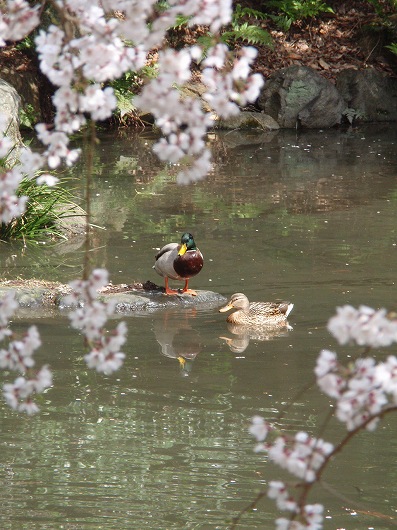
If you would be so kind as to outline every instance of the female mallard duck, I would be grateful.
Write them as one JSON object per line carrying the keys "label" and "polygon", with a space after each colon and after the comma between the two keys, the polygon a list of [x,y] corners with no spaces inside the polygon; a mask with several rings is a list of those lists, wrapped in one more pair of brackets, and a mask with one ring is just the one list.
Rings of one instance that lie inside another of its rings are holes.
{"label": "female mallard duck", "polygon": [[166,245],[159,251],[155,257],[155,261],[154,268],[159,275],[165,277],[165,293],[168,295],[178,294],[180,291],[169,288],[168,283],[169,279],[185,281],[182,293],[187,293],[194,296],[198,294],[195,291],[188,288],[188,282],[190,278],[198,274],[201,270],[203,266],[203,255],[196,246],[193,236],[189,233],[184,233],[181,238],[181,243],[170,243]]}
{"label": "female mallard duck", "polygon": [[250,303],[247,297],[242,293],[235,293],[231,298],[227,305],[218,310],[221,312],[225,312],[231,309],[238,309],[227,317],[227,322],[234,324],[239,324],[247,326],[255,326],[286,325],[288,316],[293,308],[294,304],[287,302],[254,302]]}

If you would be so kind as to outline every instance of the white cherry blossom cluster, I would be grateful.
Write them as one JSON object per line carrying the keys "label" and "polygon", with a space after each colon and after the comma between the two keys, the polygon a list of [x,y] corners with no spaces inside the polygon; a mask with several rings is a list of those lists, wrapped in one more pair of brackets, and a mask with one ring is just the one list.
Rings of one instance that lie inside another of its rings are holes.
{"label": "white cherry blossom cluster", "polygon": [[[84,113],[89,113],[94,120],[102,120],[108,118],[116,107],[116,99],[110,86],[104,89],[98,84],[118,77],[133,66],[135,54],[131,48],[126,48],[115,32],[118,23],[115,18],[105,19],[105,12],[96,1],[84,6],[81,2],[57,2],[60,9],[69,15],[79,27],[80,37],[75,38],[59,27],[52,24],[45,30],[41,30],[35,41],[42,71],[54,85],[58,87],[53,97],[53,101],[56,111],[54,122],[55,131],[51,133],[43,123],[36,127],[39,139],[48,147],[44,154],[48,159],[49,167],[56,168],[64,161],[71,166],[79,157],[79,150],[72,150],[68,148],[69,139],[67,135],[79,130],[87,122]],[[144,57],[138,66],[143,67]]]}
{"label": "white cherry blossom cluster", "polygon": [[298,508],[297,503],[288,491],[287,487],[284,482],[280,481],[270,481],[268,485],[268,489],[267,494],[269,498],[275,501],[278,509],[285,511],[297,512]]}
{"label": "white cherry blossom cluster", "polygon": [[70,150],[68,147],[69,140],[68,136],[64,132],[56,131],[50,131],[45,124],[38,124],[36,127],[37,136],[47,148],[45,155],[47,159],[49,167],[53,169],[59,166],[63,159],[69,167],[78,159],[80,151],[79,149]]}
{"label": "white cherry blossom cluster", "polygon": [[6,337],[9,337],[12,333],[11,329],[8,328],[9,321],[17,309],[18,307],[18,303],[15,297],[15,292],[11,291],[5,294],[0,300],[0,340],[2,340]]}
{"label": "white cherry blossom cluster", "polygon": [[374,348],[384,347],[388,346],[397,341],[397,320],[393,320],[388,318],[386,309],[375,310],[375,309],[362,305],[357,309],[349,305],[337,308],[337,314],[328,321],[328,329],[331,333],[341,345],[351,343],[355,343],[360,346],[366,346]]}
{"label": "white cherry blossom cluster", "polygon": [[3,389],[3,393],[7,403],[12,408],[20,412],[24,412],[30,415],[37,413],[40,410],[37,404],[32,399],[33,395],[41,393],[46,389],[52,386],[52,374],[47,365],[44,365],[34,376],[28,379],[23,376],[20,376],[15,379],[14,383],[4,384]]}
{"label": "white cherry blossom cluster", "polygon": [[315,371],[319,388],[327,395],[336,400],[336,416],[341,422],[345,423],[348,430],[350,431],[364,425],[367,430],[372,430],[376,427],[379,416],[387,405],[397,405],[397,357],[390,355],[386,361],[377,363],[373,357],[360,358],[346,367],[338,362],[336,353],[328,350],[322,350],[317,360]]}
{"label": "white cherry blossom cluster", "polygon": [[216,33],[222,26],[227,24],[230,22],[232,14],[232,2],[229,0],[186,0],[182,2],[179,0],[171,0],[169,5],[176,6],[181,10],[183,15],[193,17],[190,21],[190,25],[208,25],[211,32]]}
{"label": "white cherry blossom cluster", "polygon": [[121,346],[125,343],[126,339],[127,329],[125,322],[120,322],[109,336],[102,335],[99,340],[99,344],[93,347],[92,351],[84,357],[88,367],[90,368],[94,368],[98,371],[108,375],[117,370],[122,366],[125,357],[124,353],[120,351]]}
{"label": "white cherry blossom cluster", "polygon": [[38,14],[40,6],[38,3],[36,6],[31,7],[26,0],[5,0],[6,8],[4,12],[0,12],[0,46],[4,46],[7,40],[17,41],[23,38],[34,29],[39,23],[40,19]]}
{"label": "white cherry blossom cluster", "polygon": [[293,512],[295,515],[299,515],[300,521],[290,518],[279,518],[275,520],[276,530],[321,530],[323,521],[323,505],[319,504],[309,504],[299,508],[297,503],[290,494],[284,482],[280,481],[270,481],[268,489],[268,497],[276,502],[278,509]]}
{"label": "white cherry blossom cluster", "polygon": [[126,340],[127,328],[125,322],[120,322],[109,336],[104,327],[110,315],[114,314],[114,305],[112,301],[103,302],[98,299],[98,291],[108,284],[108,272],[103,269],[94,269],[87,280],[77,280],[70,283],[73,292],[64,299],[65,305],[73,305],[77,307],[68,314],[73,328],[81,330],[91,350],[89,354],[85,355],[85,360],[89,368],[94,368],[98,371],[108,375],[119,369],[126,355],[119,350]]}
{"label": "white cherry blossom cluster", "polygon": [[34,351],[41,346],[40,336],[36,326],[30,326],[27,330],[24,336],[20,339],[11,341],[6,349],[0,349],[0,368],[10,370],[14,370],[23,373],[25,372],[35,364],[33,357]]}
{"label": "white cherry blossom cluster", "polygon": [[270,459],[283,468],[287,470],[292,474],[306,482],[313,482],[316,478],[316,472],[323,464],[334,448],[332,444],[321,439],[311,437],[307,432],[299,432],[292,438],[281,436],[277,437],[276,439],[267,450]]}
{"label": "white cherry blossom cluster", "polygon": [[255,448],[256,451],[266,451],[270,459],[281,467],[287,470],[292,474],[306,482],[313,482],[316,478],[316,471],[321,468],[325,461],[332,452],[334,448],[332,444],[321,439],[312,437],[307,432],[298,432],[294,437],[286,436],[279,436],[271,443],[265,442],[270,432],[274,431],[273,426],[260,416],[254,416],[249,431],[260,443]]}
{"label": "white cherry blossom cluster", "polygon": [[226,45],[220,43],[207,51],[207,56],[203,62],[202,80],[207,87],[207,91],[203,97],[209,103],[211,107],[220,117],[225,118],[239,114],[239,106],[245,106],[250,102],[255,101],[259,95],[262,86],[264,82],[260,74],[250,74],[251,65],[257,55],[257,50],[252,47],[245,47],[241,49],[237,58],[233,59]]}
{"label": "white cherry blossom cluster", "polygon": [[276,530],[321,530],[323,527],[323,505],[317,503],[315,504],[309,504],[304,506],[302,510],[301,516],[304,522],[300,522],[296,520],[293,520],[285,518],[278,518],[275,522],[276,526]]}
{"label": "white cherry blossom cluster", "polygon": [[9,320],[18,308],[18,304],[15,298],[15,293],[11,291],[3,296],[0,300],[0,341],[8,338],[8,343],[5,347],[0,347],[0,368],[14,371],[18,371],[23,374],[29,374],[29,377],[21,376],[17,377],[13,383],[4,384],[3,389],[3,394],[5,399],[9,406],[15,410],[29,414],[33,414],[39,411],[39,407],[33,400],[33,395],[40,393],[52,385],[52,374],[47,365],[44,365],[38,372],[34,372],[33,368],[35,364],[33,356],[34,352],[40,347],[41,343],[40,336],[36,326],[30,326],[21,338],[16,338],[11,330],[8,326]]}
{"label": "white cherry blossom cluster", "polygon": [[[297,477],[303,480],[301,487],[306,484],[308,488],[316,481],[317,477],[316,473],[332,455],[334,448],[332,444],[321,439],[312,437],[307,432],[299,432],[294,436],[277,436],[273,442],[266,442],[268,435],[276,429],[261,416],[253,416],[249,431],[259,443],[256,447],[255,451],[266,451],[270,460]],[[284,482],[280,481],[269,481],[267,493],[268,497],[275,501],[278,509],[291,512],[291,518],[278,518],[275,522],[276,530],[321,530],[323,521],[323,506],[319,504],[306,505],[296,500],[289,492]]]}
{"label": "white cherry blossom cluster", "polygon": [[0,223],[9,223],[13,218],[21,216],[25,210],[28,197],[24,196],[17,197],[16,190],[22,179],[23,178],[19,171],[15,168],[7,171],[2,171],[0,167]]}

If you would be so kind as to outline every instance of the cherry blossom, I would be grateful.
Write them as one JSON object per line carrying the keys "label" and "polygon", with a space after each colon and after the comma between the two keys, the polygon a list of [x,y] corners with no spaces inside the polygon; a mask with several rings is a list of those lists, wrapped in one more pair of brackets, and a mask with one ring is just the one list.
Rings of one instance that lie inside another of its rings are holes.
{"label": "cherry blossom", "polygon": [[77,160],[80,153],[80,149],[76,149],[72,150],[68,148],[69,138],[64,132],[58,131],[50,131],[45,124],[38,124],[36,127],[37,136],[47,148],[44,154],[48,157],[48,166],[53,169],[59,166],[63,159],[69,167]]}
{"label": "cherry blossom", "polygon": [[283,481],[270,481],[268,486],[268,497],[274,500],[279,510],[294,512],[295,516],[299,516],[300,520],[289,518],[279,518],[275,520],[276,530],[321,530],[323,521],[323,506],[320,504],[309,504],[299,507],[296,501],[289,493],[287,487]]}
{"label": "cherry blossom", "polygon": [[270,432],[274,432],[274,427],[260,416],[254,416],[249,431],[261,443],[256,446],[255,451],[267,451],[270,460],[271,460],[297,477],[302,479],[307,482],[313,482],[316,478],[316,471],[321,468],[326,459],[332,452],[334,448],[332,444],[321,439],[312,437],[307,432],[298,432],[294,437],[286,436],[278,436],[271,442],[265,442]]}
{"label": "cherry blossom", "polygon": [[275,529],[278,530],[305,530],[307,527],[303,524],[298,521],[285,518],[279,518],[275,520]]}
{"label": "cherry blossom", "polygon": [[317,363],[314,371],[317,377],[317,383],[319,387],[324,393],[333,398],[338,399],[342,394],[346,387],[346,382],[340,370],[340,366],[337,360],[337,353],[325,349],[321,351],[317,359]]}
{"label": "cherry blossom", "polygon": [[[12,169],[0,168],[0,223],[9,223],[13,218],[18,217],[24,213],[27,200],[27,196],[17,196],[16,191],[24,176],[23,172],[24,168],[24,158],[28,149],[21,151],[22,162],[15,165]],[[12,149],[14,145],[10,138],[5,134],[8,128],[9,120],[4,114],[0,112],[0,158],[5,158]]]}
{"label": "cherry blossom", "polygon": [[52,387],[52,374],[47,365],[46,365],[30,379],[20,376],[15,379],[14,383],[8,383],[3,385],[3,394],[6,401],[11,408],[20,412],[24,412],[30,415],[37,413],[39,409],[38,405],[34,402],[32,400],[33,395],[43,392],[47,388]]}
{"label": "cherry blossom", "polygon": [[307,524],[306,528],[313,530],[321,530],[323,527],[323,512],[324,508],[322,504],[317,503],[315,504],[309,504],[304,506],[304,515]]}
{"label": "cherry blossom", "polygon": [[33,353],[41,344],[40,336],[36,326],[31,326],[27,331],[23,338],[11,341],[7,349],[0,349],[0,368],[12,370],[17,370],[23,373],[34,365]]}
{"label": "cherry blossom", "polygon": [[4,46],[6,40],[12,40],[16,41],[22,39],[32,31],[38,25],[40,21],[38,12],[40,7],[39,5],[31,7],[27,1],[23,0],[6,0],[6,3],[4,12],[0,12],[0,46]]}
{"label": "cherry blossom", "polygon": [[[9,343],[0,348],[0,368],[9,370],[18,371],[25,375],[21,375],[15,379],[14,383],[5,383],[3,386],[3,396],[10,407],[20,412],[24,412],[30,415],[39,411],[39,407],[32,399],[33,394],[39,394],[52,385],[52,374],[47,365],[43,366],[38,372],[32,374],[35,363],[33,356],[35,350],[39,348],[41,344],[40,336],[36,326],[30,326],[22,337],[17,337],[8,326],[9,320],[18,308],[18,304],[15,297],[15,292],[11,291],[3,296],[0,300],[0,341],[7,339]],[[30,377],[25,377],[28,373]]]}
{"label": "cherry blossom", "polygon": [[278,437],[267,449],[269,458],[283,468],[287,469],[292,474],[308,482],[313,482],[316,478],[316,470],[319,469],[324,462],[328,454],[332,453],[333,445],[321,439],[312,438],[306,433],[297,433],[294,439],[290,439],[282,436]]}
{"label": "cherry blossom", "polygon": [[16,196],[16,190],[23,177],[16,166],[11,170],[2,172],[0,168],[0,223],[9,223],[13,218],[21,216],[24,212],[26,207],[27,197],[25,196]]}
{"label": "cherry blossom", "polygon": [[[175,91],[175,83],[183,84],[191,78],[190,66],[193,60],[200,58],[201,53],[196,46],[182,51],[168,50],[159,53],[159,76],[144,87],[141,94],[133,101],[140,108],[151,112],[156,117],[156,122],[165,136],[155,144],[154,150],[160,159],[175,163],[183,160],[182,168],[178,174],[177,183],[186,184],[200,179],[211,170],[210,152],[205,148],[204,137],[208,128],[213,124],[211,117],[203,111],[197,99],[182,97]],[[219,44],[209,49],[203,62],[202,81],[207,85],[207,91],[203,96],[220,117],[230,117],[240,112],[238,105],[232,99],[247,103],[247,97],[244,93],[245,85],[241,87],[236,84],[233,76],[240,81],[247,71],[247,65],[256,55],[251,51],[235,62],[234,70],[228,71],[226,65],[230,59],[230,53],[225,45]],[[258,96],[262,78],[258,77],[249,87],[250,97],[254,99]],[[243,71],[239,70],[241,60],[245,64]]]}
{"label": "cherry blossom", "polygon": [[295,500],[291,497],[287,490],[286,486],[283,482],[279,481],[270,481],[267,493],[268,497],[276,501],[277,507],[281,510],[285,510],[294,512],[297,511],[297,504]]}
{"label": "cherry blossom", "polygon": [[317,360],[315,371],[319,388],[327,395],[336,400],[336,417],[345,424],[349,432],[364,424],[367,430],[372,430],[376,427],[377,421],[366,421],[381,413],[385,406],[396,402],[397,360],[395,356],[389,356],[386,362],[377,363],[373,357],[359,358],[345,367],[339,362],[335,353],[328,350],[322,350]]}
{"label": "cherry blossom", "polygon": [[126,323],[120,322],[113,333],[110,337],[102,336],[101,339],[101,348],[92,350],[89,354],[85,355],[84,358],[89,368],[94,368],[98,371],[108,375],[115,371],[117,371],[121,366],[125,357],[124,353],[119,351],[121,346],[125,343],[127,328]]}
{"label": "cherry blossom", "polygon": [[79,101],[80,105],[79,105],[81,112],[90,112],[93,120],[103,120],[111,116],[112,112],[116,107],[117,101],[112,88],[108,87],[102,90],[100,86],[96,84],[90,85],[85,89],[84,94],[80,96]]}
{"label": "cherry blossom", "polygon": [[[227,24],[231,21],[232,11],[232,4],[231,0],[201,0],[198,2],[194,0],[187,0],[184,4],[184,6],[182,14],[188,15],[193,15],[189,25],[207,25],[210,27],[210,31],[214,33],[218,31],[222,26]],[[170,2],[171,5],[177,4],[178,0],[174,0]]]}
{"label": "cherry blossom", "polygon": [[108,284],[108,272],[103,269],[94,269],[87,280],[76,280],[70,283],[73,292],[64,298],[64,304],[76,306],[68,315],[73,328],[81,330],[87,340],[91,350],[84,358],[89,368],[95,368],[98,372],[102,372],[107,375],[119,369],[126,355],[119,350],[126,340],[127,328],[125,322],[120,322],[114,331],[108,335],[104,327],[110,315],[114,313],[115,305],[113,301],[102,302],[98,298],[98,291]]}
{"label": "cherry blossom", "polygon": [[47,174],[41,174],[36,180],[36,184],[38,185],[42,185],[44,184],[48,186],[48,187],[52,187],[59,183],[59,179],[53,175]]}
{"label": "cherry blossom", "polygon": [[18,308],[18,303],[15,297],[15,291],[9,291],[0,298],[0,341],[12,334],[11,330],[7,327],[10,319]]}
{"label": "cherry blossom", "polygon": [[397,320],[392,320],[387,317],[387,312],[385,309],[375,310],[369,307],[363,305],[356,309],[349,305],[337,308],[337,314],[328,321],[328,329],[341,345],[351,342],[355,342],[358,346],[381,347],[386,347],[397,341]]}
{"label": "cherry blossom", "polygon": [[374,379],[375,377],[375,384],[379,385],[383,388],[385,393],[390,394],[394,403],[397,404],[397,357],[392,355],[387,357],[386,362],[380,362],[376,365],[375,370]]}

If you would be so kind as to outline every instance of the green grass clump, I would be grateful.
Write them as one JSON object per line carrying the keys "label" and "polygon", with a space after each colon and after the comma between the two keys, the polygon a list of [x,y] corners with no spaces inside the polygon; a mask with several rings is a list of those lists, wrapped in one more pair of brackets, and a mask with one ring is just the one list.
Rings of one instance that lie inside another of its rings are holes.
{"label": "green grass clump", "polygon": [[80,215],[78,206],[73,200],[73,196],[71,192],[57,186],[51,187],[44,185],[37,185],[35,179],[25,178],[21,181],[16,192],[16,196],[28,196],[25,213],[21,216],[13,219],[8,223],[0,223],[0,241],[8,241],[16,239],[28,239],[32,240],[45,237],[51,239],[67,238],[60,228],[61,220],[70,217]]}

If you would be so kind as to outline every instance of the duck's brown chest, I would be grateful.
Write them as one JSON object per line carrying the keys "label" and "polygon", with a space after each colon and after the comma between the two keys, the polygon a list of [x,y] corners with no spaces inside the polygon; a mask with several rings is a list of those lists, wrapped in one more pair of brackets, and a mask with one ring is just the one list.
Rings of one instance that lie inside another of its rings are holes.
{"label": "duck's brown chest", "polygon": [[189,278],[198,274],[201,270],[203,266],[203,256],[199,250],[189,250],[183,255],[178,255],[173,264],[175,272],[182,278]]}

